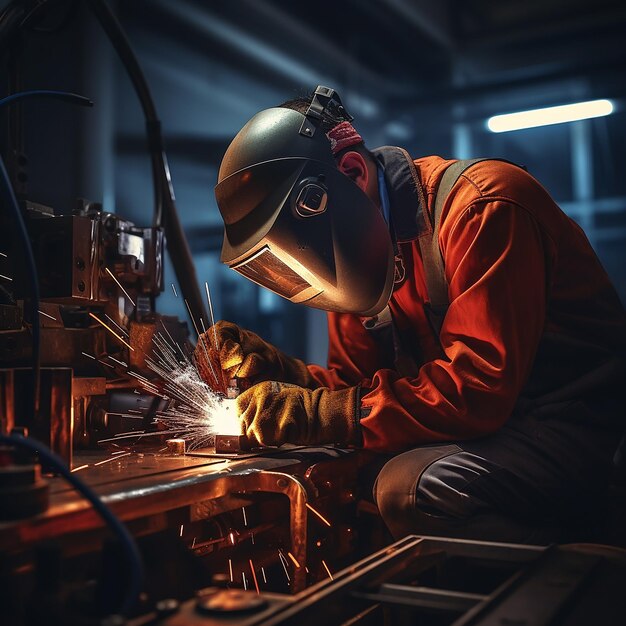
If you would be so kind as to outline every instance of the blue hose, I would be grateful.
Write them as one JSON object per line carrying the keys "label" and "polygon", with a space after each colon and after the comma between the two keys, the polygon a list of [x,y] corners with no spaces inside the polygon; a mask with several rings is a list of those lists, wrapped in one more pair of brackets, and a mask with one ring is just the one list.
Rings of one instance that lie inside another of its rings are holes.
{"label": "blue hose", "polygon": [[107,525],[119,539],[124,549],[124,553],[128,562],[130,580],[122,603],[119,610],[120,615],[128,616],[136,605],[143,586],[143,580],[144,576],[142,558],[134,539],[126,527],[120,520],[102,501],[98,495],[74,474],[70,470],[62,459],[43,444],[35,440],[18,435],[0,435],[0,443],[27,449],[38,454],[41,460],[61,475],[82,495],[88,500]]}

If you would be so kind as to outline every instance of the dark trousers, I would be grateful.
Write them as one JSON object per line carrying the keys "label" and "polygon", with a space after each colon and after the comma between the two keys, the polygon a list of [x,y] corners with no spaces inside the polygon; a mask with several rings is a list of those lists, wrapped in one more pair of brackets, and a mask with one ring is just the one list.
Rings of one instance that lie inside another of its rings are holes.
{"label": "dark trousers", "polygon": [[495,434],[480,439],[416,448],[394,457],[386,463],[378,475],[374,489],[374,497],[384,521],[395,539],[411,534],[434,535],[509,542],[542,544],[569,539],[568,533],[575,529],[572,537],[578,539],[576,532],[593,523],[608,484],[615,450],[621,437],[621,429],[595,423],[581,403],[572,403],[557,416],[539,419],[530,415],[513,417]]}

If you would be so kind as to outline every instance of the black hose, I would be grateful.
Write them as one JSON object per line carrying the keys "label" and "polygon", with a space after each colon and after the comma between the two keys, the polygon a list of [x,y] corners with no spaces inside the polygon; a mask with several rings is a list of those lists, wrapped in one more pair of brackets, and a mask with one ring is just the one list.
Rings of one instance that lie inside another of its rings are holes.
{"label": "black hose", "polygon": [[35,440],[18,435],[9,436],[0,434],[0,443],[23,448],[36,453],[43,462],[63,477],[80,493],[88,500],[112,531],[119,539],[124,548],[129,570],[129,584],[125,591],[123,601],[119,609],[121,615],[128,616],[136,605],[143,586],[143,578],[144,574],[142,558],[134,539],[126,527],[116,515],[103,502],[98,495],[74,474],[70,470],[61,458],[43,444]]}
{"label": "black hose", "polygon": [[163,227],[176,276],[184,298],[189,304],[192,314],[197,318],[208,319],[198,284],[193,259],[177,212],[167,159],[164,149],[160,123],[152,97],[140,66],[120,23],[105,0],[86,0],[113,45],[127,72],[138,96],[145,116],[147,134],[152,165],[155,199],[154,226]]}

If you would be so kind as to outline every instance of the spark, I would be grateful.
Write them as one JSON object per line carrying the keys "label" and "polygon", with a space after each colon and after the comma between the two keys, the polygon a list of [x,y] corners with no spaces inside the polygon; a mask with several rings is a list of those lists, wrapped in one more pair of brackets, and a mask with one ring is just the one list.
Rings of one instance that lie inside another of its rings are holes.
{"label": "spark", "polygon": [[229,534],[229,538],[232,545],[234,546],[235,544],[235,537],[233,532],[231,531]]}
{"label": "spark", "polygon": [[121,450],[119,451],[115,451],[111,453],[113,455],[117,455],[122,454],[126,451],[125,450]]}
{"label": "spark", "polygon": [[252,545],[255,545],[255,541],[254,532],[252,532],[250,533],[251,541]]}
{"label": "spark", "polygon": [[324,522],[327,526],[331,527],[331,523],[314,508],[308,503],[305,503],[307,508],[311,511]]}
{"label": "spark", "polygon": [[244,526],[247,526],[247,519],[246,514],[245,507],[242,507],[242,512],[243,516]]}
{"label": "spark", "polygon": [[127,373],[145,383],[152,384],[148,379],[133,371],[128,369]]}
{"label": "spark", "polygon": [[231,583],[234,582],[232,564],[232,560],[229,558],[228,560],[230,577],[230,581]]}
{"label": "spark", "polygon": [[192,542],[191,549],[194,549],[195,548],[196,540],[198,538],[194,537]]}
{"label": "spark", "polygon": [[121,434],[116,434],[113,438],[109,438],[98,440],[98,443],[117,441],[127,438],[136,437],[161,436],[165,435],[163,431],[159,431],[147,433],[143,430],[139,430],[135,431],[130,431],[126,433]]}
{"label": "spark", "polygon": [[178,297],[178,296],[174,283],[171,283],[171,286],[174,294],[177,299]]}
{"label": "spark", "polygon": [[180,531],[179,536],[182,537],[183,535],[184,526],[182,523],[180,526]]}
{"label": "spark", "polygon": [[187,449],[191,450],[212,445],[216,434],[234,435],[241,433],[241,423],[235,409],[235,401],[227,399],[216,393],[202,380],[194,366],[187,360],[182,364],[177,362],[160,365],[152,361],[147,362],[149,368],[164,380],[164,390],[173,400],[164,411],[157,412],[156,418],[159,423],[165,426],[168,431],[176,431],[187,443]]}
{"label": "spark", "polygon": [[125,329],[121,326],[111,317],[107,314],[105,312],[105,317],[115,326],[127,337],[129,336],[127,330]]}
{"label": "spark", "polygon": [[128,343],[118,334],[114,331],[104,322],[91,312],[89,312],[89,316],[93,318],[110,332],[120,341],[132,351],[135,349]]}
{"label": "spark", "polygon": [[200,333],[194,317],[191,310],[190,306],[187,300],[185,298],[184,301],[188,311],[195,330],[198,337],[200,336]]}
{"label": "spark", "polygon": [[131,436],[145,433],[145,430],[138,430],[134,431],[128,431],[120,433],[118,433],[113,437],[118,438],[126,436]]}
{"label": "spark", "polygon": [[295,565],[297,569],[301,567],[299,563],[295,557],[291,552],[288,552],[287,554]]}
{"label": "spark", "polygon": [[265,584],[267,584],[267,581],[265,571],[263,566],[261,566],[261,570],[263,578]]}
{"label": "spark", "polygon": [[128,366],[125,362],[121,361],[110,355],[107,355],[109,359],[113,360],[115,362],[124,367],[128,367]]}
{"label": "spark", "polygon": [[290,578],[284,558],[280,550],[278,552],[280,560],[286,575],[288,581],[290,582]]}
{"label": "spark", "polygon": [[[201,344],[205,353],[206,359],[214,379],[219,386],[219,381],[214,369],[213,365],[211,360],[207,349],[205,340],[200,335],[198,339]],[[207,333],[202,318],[200,318],[201,325],[203,330],[203,336]]]}
{"label": "spark", "polygon": [[58,321],[56,318],[49,314],[44,312],[45,311],[38,310],[38,313],[54,321]]}
{"label": "spark", "polygon": [[107,411],[106,414],[107,416],[110,415],[123,417],[131,419],[143,419],[143,416],[139,416],[126,413],[116,412]]}
{"label": "spark", "polygon": [[0,256],[2,256],[4,258],[8,258],[8,255],[2,252],[0,252]]}
{"label": "spark", "polygon": [[[214,445],[215,434],[234,435],[241,435],[241,422],[236,411],[236,402],[214,391],[201,377],[195,366],[171,335],[166,326],[162,323],[164,334],[159,331],[153,336],[152,357],[146,358],[146,365],[160,380],[159,387],[139,374],[128,369],[128,374],[137,379],[144,390],[168,400],[168,406],[155,414],[155,423],[165,428],[156,432],[149,432],[144,436],[175,434],[186,441],[187,451]],[[187,302],[185,302],[197,333],[198,329]],[[218,378],[209,359],[214,379],[218,383]],[[208,341],[201,341],[206,351]],[[126,435],[137,436],[136,431]]]}
{"label": "spark", "polygon": [[136,304],[129,294],[119,281],[116,276],[112,273],[108,267],[106,267],[105,270],[111,277],[120,288],[134,307]]}
{"label": "spark", "polygon": [[326,570],[330,579],[333,580],[333,577],[327,565],[323,559],[321,560],[322,564]]}
{"label": "spark", "polygon": [[250,568],[251,570],[254,583],[257,595],[259,595],[260,591],[252,559],[249,559]]}
{"label": "spark", "polygon": [[216,331],[212,303],[208,284],[205,280],[205,288],[207,296],[208,305],[209,305],[210,318],[210,322],[213,329],[214,336],[215,342],[215,349],[218,350],[219,348],[217,336]]}
{"label": "spark", "polygon": [[0,274],[0,278],[2,278],[8,281],[12,282],[13,280],[12,278],[2,274]]}
{"label": "spark", "polygon": [[86,468],[90,466],[87,464],[83,464],[85,465],[82,465],[72,469],[71,472],[76,472]]}
{"label": "spark", "polygon": [[243,586],[245,591],[247,591],[247,582],[245,574],[245,572],[242,572]]}
{"label": "spark", "polygon": [[85,356],[94,360],[97,360],[95,356],[89,354],[83,351],[82,350],[82,354]]}
{"label": "spark", "polygon": [[125,453],[120,455],[114,456],[99,462],[95,463],[94,466],[102,465],[111,461],[119,459],[125,456],[127,456],[131,454],[131,452],[127,452]]}

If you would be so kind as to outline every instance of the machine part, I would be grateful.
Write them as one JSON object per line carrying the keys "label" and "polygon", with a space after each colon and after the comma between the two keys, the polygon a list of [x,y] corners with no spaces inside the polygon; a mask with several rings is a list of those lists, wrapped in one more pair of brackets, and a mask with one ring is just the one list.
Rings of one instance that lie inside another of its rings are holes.
{"label": "machine part", "polygon": [[11,457],[11,449],[5,446],[0,450],[0,492],[0,520],[3,521],[27,518],[44,512],[48,509],[49,493],[49,483],[41,478],[41,466],[37,464],[31,464],[27,465],[11,463],[5,464],[1,461]]}
{"label": "machine part", "polygon": [[[31,204],[27,204],[28,219],[28,231],[33,244],[33,250],[39,278],[41,298],[65,304],[105,303],[99,300],[99,264],[101,260],[99,236],[100,222],[85,216],[67,216],[45,217]],[[22,289],[26,283],[21,274],[19,267],[15,267],[16,274],[15,297],[20,298],[26,296]]]}
{"label": "machine part", "polygon": [[[199,613],[194,599],[183,603],[174,617],[157,622],[165,626],[229,625],[234,626],[316,626],[322,623],[334,626],[349,624],[369,626],[377,624],[433,624],[449,626],[573,626],[584,623],[605,624],[621,623],[626,607],[623,586],[626,582],[626,551],[599,545],[580,545],[545,547],[428,537],[409,536],[369,556],[290,598],[263,592],[267,605],[256,614],[226,615]],[[130,626],[146,625],[145,617],[130,622]]]}
{"label": "machine part", "polygon": [[29,289],[30,304],[32,323],[31,378],[29,393],[31,401],[28,408],[28,415],[34,420],[39,410],[40,392],[40,334],[39,313],[40,291],[37,271],[31,241],[8,173],[3,160],[0,155],[0,176],[2,180],[1,186],[5,209],[7,205],[13,213],[13,221],[17,228],[17,235],[16,240],[20,241],[19,248],[21,252],[17,258],[26,258],[24,273]]}
{"label": "machine part", "polygon": [[34,419],[30,419],[26,406],[30,399],[23,393],[25,382],[32,374],[29,369],[10,369],[0,370],[0,397],[2,404],[2,412],[0,416],[0,431],[8,432],[17,425],[27,428],[33,437],[48,446],[63,459],[66,464],[71,465],[72,459],[73,420],[72,411],[72,368],[58,368],[42,368],[40,379],[40,399],[38,412]]}
{"label": "machine part", "polygon": [[0,435],[0,445],[7,445],[27,450],[38,455],[42,462],[59,474],[77,490],[93,507],[118,538],[124,547],[124,553],[129,570],[129,584],[120,603],[120,614],[125,615],[129,614],[136,605],[143,585],[143,566],[142,559],[134,539],[125,526],[102,501],[96,493],[71,472],[69,468],[62,459],[40,442],[21,436],[10,436]]}
{"label": "machine part", "polygon": [[199,613],[209,615],[234,616],[238,614],[258,612],[267,606],[267,601],[263,597],[252,592],[230,589],[224,589],[222,590],[216,590],[212,593],[203,593],[198,599],[196,605],[196,609]]}
{"label": "machine part", "polygon": [[247,453],[251,448],[248,438],[244,435],[215,435],[215,450],[216,454],[235,454],[242,451]]}
{"label": "machine part", "polygon": [[152,163],[155,203],[154,225],[158,228],[163,227],[169,244],[169,252],[183,297],[188,303],[192,316],[198,319],[208,320],[198,285],[195,268],[183,228],[178,217],[168,164],[162,140],[161,126],[151,94],[142,71],[122,27],[105,0],[88,0],[88,3],[119,56],[135,89],[145,116],[149,147]]}
{"label": "machine part", "polygon": [[185,455],[186,448],[186,444],[185,439],[175,438],[173,439],[167,439],[166,442],[168,453],[172,455],[178,455],[180,456]]}

